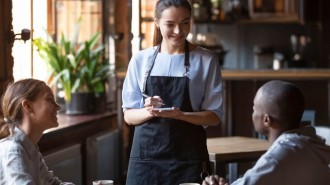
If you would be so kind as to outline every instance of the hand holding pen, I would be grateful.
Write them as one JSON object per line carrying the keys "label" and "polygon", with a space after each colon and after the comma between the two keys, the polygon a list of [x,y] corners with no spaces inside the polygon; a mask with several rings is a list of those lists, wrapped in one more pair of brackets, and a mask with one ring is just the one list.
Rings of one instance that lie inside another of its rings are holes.
{"label": "hand holding pen", "polygon": [[203,185],[228,185],[228,183],[226,183],[225,179],[221,177],[220,177],[217,175],[212,175],[207,177],[206,177],[202,184]]}
{"label": "hand holding pen", "polygon": [[142,93],[142,96],[146,98],[145,101],[144,106],[147,107],[162,107],[164,105],[163,101],[160,96],[154,96],[152,97],[144,93]]}

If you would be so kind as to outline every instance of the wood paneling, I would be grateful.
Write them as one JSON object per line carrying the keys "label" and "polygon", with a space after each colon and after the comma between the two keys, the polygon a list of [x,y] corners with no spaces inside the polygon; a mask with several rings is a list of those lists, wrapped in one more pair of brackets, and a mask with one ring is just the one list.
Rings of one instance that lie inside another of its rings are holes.
{"label": "wood paneling", "polygon": [[116,0],[115,3],[115,31],[116,37],[117,37],[115,46],[116,50],[116,70],[124,70],[127,68],[131,55],[131,23],[132,0]]}
{"label": "wood paneling", "polygon": [[[86,168],[88,168],[88,164],[86,164],[86,151],[85,151],[87,138],[102,133],[106,131],[115,131],[122,132],[117,123],[116,116],[116,112],[106,112],[101,114],[77,115],[72,116],[63,114],[59,114],[58,117],[59,127],[51,129],[45,131],[44,134],[38,144],[40,150],[43,155],[47,155],[56,152],[60,149],[62,149],[76,144],[80,144],[82,148],[81,155],[82,153],[82,167],[83,177],[87,176],[86,172]],[[120,155],[122,154],[121,147],[123,146],[118,146],[121,148],[116,151]],[[90,184],[90,182],[83,182],[83,184]],[[118,144],[122,145],[121,144],[122,141],[120,140]],[[82,180],[86,181],[85,179]],[[118,162],[121,163],[121,161]]]}
{"label": "wood paneling", "polygon": [[11,14],[12,8],[12,1],[10,0],[1,0],[0,3],[0,24],[1,22],[0,31],[0,83],[0,93],[1,95],[3,91],[7,82],[13,80],[12,72],[13,64],[13,58],[11,55],[12,48],[13,44],[14,41],[10,39],[10,35],[12,30],[12,12]]}
{"label": "wood paneling", "polygon": [[329,11],[330,7],[330,1],[326,0],[323,0],[322,3],[322,22],[321,26],[322,30],[322,38],[323,36],[322,43],[322,49],[321,47],[322,53],[322,59],[321,61],[322,65],[328,68],[330,67],[330,15]]}
{"label": "wood paneling", "polygon": [[[232,94],[232,102],[231,100],[232,109],[224,111],[228,112],[232,112],[232,121],[225,124],[232,124],[232,130],[229,130],[230,135],[251,136],[255,135],[254,129],[252,121],[252,114],[253,100],[257,90],[265,83],[269,80],[241,80],[237,81],[228,81],[225,83],[231,83],[232,88],[230,93]],[[294,84],[299,88],[300,88],[305,98],[305,109],[311,109],[316,111],[316,125],[329,125],[330,123],[329,114],[330,110],[329,105],[329,97],[328,80],[304,80],[300,81],[294,80],[284,80],[290,82]]]}

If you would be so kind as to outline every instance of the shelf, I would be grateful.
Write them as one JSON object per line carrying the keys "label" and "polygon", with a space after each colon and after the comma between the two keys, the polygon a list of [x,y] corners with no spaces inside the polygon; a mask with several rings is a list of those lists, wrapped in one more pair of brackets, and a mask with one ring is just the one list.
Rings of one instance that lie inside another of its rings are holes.
{"label": "shelf", "polygon": [[276,79],[281,80],[330,80],[330,70],[328,69],[307,69],[309,68],[302,69],[298,69],[290,68],[292,69],[272,70],[266,70],[268,69],[260,70],[249,70],[227,69],[223,69],[222,72],[222,76],[224,80],[272,80]]}
{"label": "shelf", "polygon": [[[290,69],[274,70],[268,70],[266,69],[262,70],[234,69],[222,69],[222,78],[225,80],[269,80],[273,79],[296,80],[330,80],[330,69],[316,69],[310,68],[300,69],[288,68]],[[126,75],[126,71],[120,71],[122,72],[117,72],[116,75],[118,79],[124,79]]]}
{"label": "shelf", "polygon": [[212,20],[208,20],[204,21],[196,20],[192,22],[195,24],[206,24],[225,25],[229,25],[248,24],[303,24],[303,22],[302,21],[298,19],[278,18],[261,18],[259,19],[243,19],[234,21],[230,21]]}
{"label": "shelf", "polygon": [[141,20],[141,22],[152,22],[155,20],[151,17],[142,17]]}
{"label": "shelf", "polygon": [[302,24],[302,21],[298,19],[294,18],[262,18],[258,19],[247,19],[238,21],[237,24]]}
{"label": "shelf", "polygon": [[193,23],[196,24],[219,24],[228,25],[236,23],[234,22],[236,21],[223,20],[225,21],[219,20],[194,20]]}

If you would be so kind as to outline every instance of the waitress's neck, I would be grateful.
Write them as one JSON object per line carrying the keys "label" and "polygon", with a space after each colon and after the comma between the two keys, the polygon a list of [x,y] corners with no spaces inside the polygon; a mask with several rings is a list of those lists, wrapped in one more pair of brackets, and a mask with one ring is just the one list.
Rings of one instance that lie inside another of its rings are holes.
{"label": "waitress's neck", "polygon": [[164,40],[161,44],[161,48],[160,52],[162,53],[171,54],[181,54],[185,52],[185,42],[180,45],[173,45],[167,42],[164,42]]}

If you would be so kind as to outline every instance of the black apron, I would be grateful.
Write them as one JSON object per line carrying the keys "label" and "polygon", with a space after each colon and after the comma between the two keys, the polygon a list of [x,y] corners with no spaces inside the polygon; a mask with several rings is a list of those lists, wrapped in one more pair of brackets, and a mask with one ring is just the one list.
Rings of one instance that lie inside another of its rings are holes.
{"label": "black apron", "polygon": [[[177,185],[181,183],[188,182],[202,183],[201,173],[206,171],[210,172],[210,165],[206,143],[206,134],[203,127],[175,119],[155,117],[140,125],[135,126],[134,136],[129,163],[126,185]],[[189,46],[186,41],[185,54],[185,65],[186,71],[183,77],[150,76],[154,61],[159,51],[159,45],[154,54],[152,65],[146,75],[146,80],[143,91],[150,96],[160,96],[165,104],[164,107],[170,107],[174,106],[185,112],[193,112],[189,96],[189,80],[188,76],[189,70]]]}

